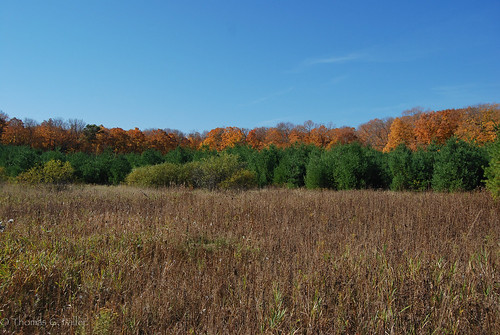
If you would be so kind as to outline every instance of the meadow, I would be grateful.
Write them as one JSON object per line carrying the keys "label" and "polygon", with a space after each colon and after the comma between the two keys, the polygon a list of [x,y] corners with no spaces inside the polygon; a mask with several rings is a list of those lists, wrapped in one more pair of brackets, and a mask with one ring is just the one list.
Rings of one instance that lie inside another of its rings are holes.
{"label": "meadow", "polygon": [[342,191],[293,189],[263,189],[247,191],[210,191],[178,188],[152,189],[118,186],[64,186],[31,187],[13,184],[0,185],[0,219],[6,227],[0,234],[0,333],[46,334],[448,334],[492,334],[500,332],[500,204],[484,191],[458,193],[406,192],[363,190]]}

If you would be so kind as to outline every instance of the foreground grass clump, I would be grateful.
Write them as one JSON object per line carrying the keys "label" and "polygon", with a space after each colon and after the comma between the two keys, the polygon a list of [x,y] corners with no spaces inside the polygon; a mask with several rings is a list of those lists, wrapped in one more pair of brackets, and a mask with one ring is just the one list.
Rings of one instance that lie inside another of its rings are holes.
{"label": "foreground grass clump", "polygon": [[494,334],[500,331],[500,208],[487,193],[440,194],[351,191],[260,190],[244,192],[212,192],[177,189],[143,189],[128,187],[69,187],[63,190],[4,185],[0,194],[0,220],[14,219],[0,236],[0,331],[20,333],[140,334],[205,333],[213,334],[302,333],[348,334],[457,333]]}

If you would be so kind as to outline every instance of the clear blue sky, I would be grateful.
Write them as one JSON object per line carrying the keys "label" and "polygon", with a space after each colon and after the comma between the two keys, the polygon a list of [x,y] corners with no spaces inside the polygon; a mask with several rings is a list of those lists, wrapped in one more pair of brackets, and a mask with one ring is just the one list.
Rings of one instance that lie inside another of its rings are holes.
{"label": "clear blue sky", "polygon": [[1,0],[0,5],[0,109],[11,116],[41,121],[52,117],[75,118],[109,127],[176,128],[186,132],[208,130],[220,126],[235,126],[249,128],[274,125],[282,120],[300,124],[307,120],[339,126],[356,126],[375,117],[398,116],[403,110],[418,106],[434,110],[500,101],[500,1],[288,1],[256,0],[213,1],[49,0]]}

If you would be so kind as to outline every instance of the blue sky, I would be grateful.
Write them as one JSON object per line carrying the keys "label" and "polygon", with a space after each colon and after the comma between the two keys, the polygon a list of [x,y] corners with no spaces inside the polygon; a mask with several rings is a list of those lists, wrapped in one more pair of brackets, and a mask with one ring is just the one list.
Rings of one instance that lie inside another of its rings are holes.
{"label": "blue sky", "polygon": [[0,110],[12,116],[40,121],[53,117],[75,118],[109,127],[174,128],[187,132],[208,130],[222,126],[253,127],[274,125],[279,122],[302,123],[307,120],[338,126],[356,126],[377,117],[398,116],[404,110],[417,106],[436,110],[485,103],[500,102],[500,1],[289,1],[254,0],[214,1],[44,0],[2,0],[0,4]]}

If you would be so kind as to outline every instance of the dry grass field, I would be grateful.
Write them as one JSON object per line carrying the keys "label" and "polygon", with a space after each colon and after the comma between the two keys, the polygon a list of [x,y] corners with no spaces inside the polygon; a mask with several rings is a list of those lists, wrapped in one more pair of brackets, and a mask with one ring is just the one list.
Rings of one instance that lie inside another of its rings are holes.
{"label": "dry grass field", "polygon": [[124,187],[71,186],[63,190],[0,185],[0,221],[13,220],[0,235],[0,333],[46,334],[429,334],[500,334],[500,206],[485,192],[448,194],[365,191],[314,191],[277,189],[241,192],[213,192],[172,189],[159,190]]}

